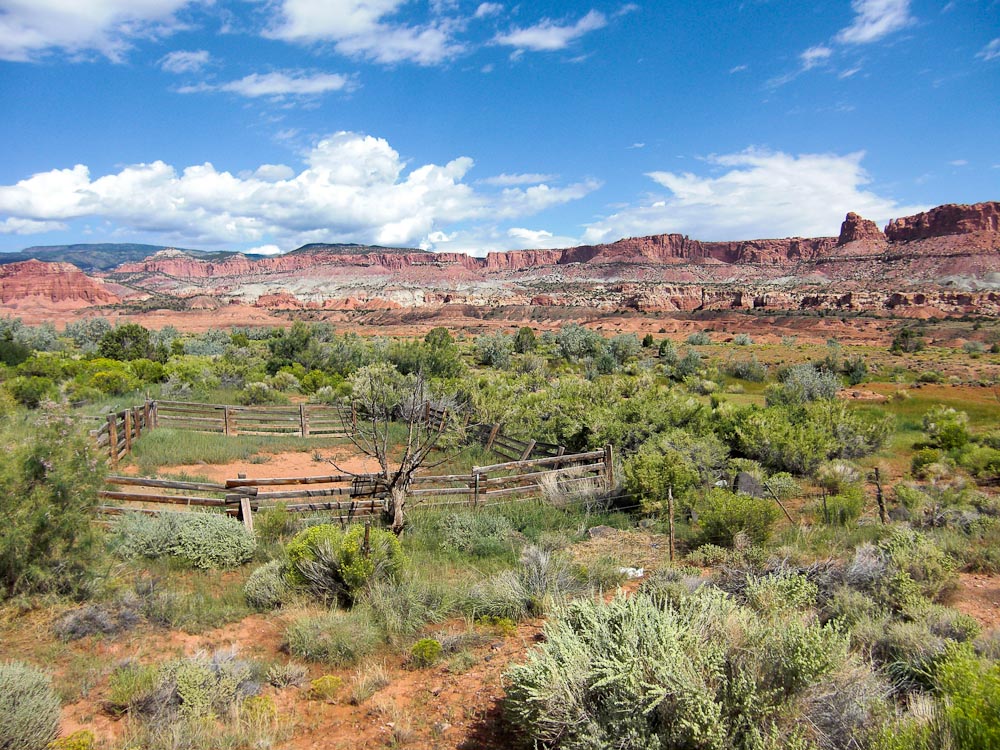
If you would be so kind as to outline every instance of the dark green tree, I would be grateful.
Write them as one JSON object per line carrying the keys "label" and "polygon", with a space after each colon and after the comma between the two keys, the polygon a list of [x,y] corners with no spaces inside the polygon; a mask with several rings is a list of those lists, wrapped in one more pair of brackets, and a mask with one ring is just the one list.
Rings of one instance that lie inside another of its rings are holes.
{"label": "dark green tree", "polygon": [[127,323],[115,327],[104,334],[98,346],[98,354],[102,357],[123,361],[129,361],[137,359],[158,359],[157,354],[152,344],[150,331],[141,325],[134,323]]}

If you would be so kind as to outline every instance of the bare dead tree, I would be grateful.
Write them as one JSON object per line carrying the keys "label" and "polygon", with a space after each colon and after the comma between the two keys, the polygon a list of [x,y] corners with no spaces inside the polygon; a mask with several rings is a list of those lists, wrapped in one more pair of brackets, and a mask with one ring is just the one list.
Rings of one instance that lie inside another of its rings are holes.
{"label": "bare dead tree", "polygon": [[[424,374],[403,375],[390,363],[375,363],[359,369],[351,378],[353,391],[351,403],[340,406],[340,418],[349,439],[360,452],[375,459],[379,466],[377,482],[380,490],[385,492],[383,512],[394,533],[399,534],[403,529],[410,490],[414,476],[421,468],[431,468],[447,460],[447,455],[435,461],[430,461],[431,452],[441,443],[444,432],[444,421],[437,424],[426,418],[425,410],[430,395]],[[341,472],[358,476],[356,472],[344,470],[331,460],[332,464]]]}

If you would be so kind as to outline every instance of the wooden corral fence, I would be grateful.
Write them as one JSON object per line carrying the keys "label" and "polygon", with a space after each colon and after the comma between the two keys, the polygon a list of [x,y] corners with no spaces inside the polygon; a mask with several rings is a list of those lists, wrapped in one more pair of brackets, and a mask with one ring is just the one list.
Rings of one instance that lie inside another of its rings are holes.
{"label": "wooden corral fence", "polygon": [[[102,420],[102,424],[90,433],[99,448],[107,449],[112,468],[131,451],[132,443],[148,430],[163,427],[232,436],[241,435],[346,438],[362,416],[336,406],[309,404],[278,406],[243,406],[164,400],[147,400],[144,404],[126,408],[115,413],[92,418]],[[469,427],[469,436],[500,458],[512,461],[559,457],[565,455],[565,447],[535,440],[520,440],[504,433],[500,424],[484,424],[469,426],[470,412],[441,408],[426,402],[422,407],[422,419],[438,432],[453,427]]]}
{"label": "wooden corral fence", "polygon": [[342,437],[346,435],[338,409],[331,406],[311,404],[303,404],[283,406],[240,406],[160,400],[156,402],[158,407],[158,426],[222,434],[227,436],[248,435],[318,437]]}
{"label": "wooden corral fence", "polygon": [[133,442],[139,439],[144,432],[154,429],[157,423],[157,402],[148,400],[142,405],[125,408],[117,412],[93,418],[103,421],[98,428],[90,430],[90,434],[99,449],[107,450],[112,466],[117,466],[119,460],[131,452]]}
{"label": "wooden corral fence", "polygon": [[565,447],[539,441],[531,440],[523,441],[504,434],[500,424],[485,424],[475,426],[474,435],[486,450],[492,451],[496,455],[509,461],[524,461],[534,458],[546,458],[562,456],[565,452]]}
{"label": "wooden corral fence", "polygon": [[[107,478],[108,488],[99,494],[104,503],[97,511],[107,516],[130,512],[156,514],[168,508],[215,508],[242,519],[249,528],[253,528],[253,512],[281,505],[288,512],[325,512],[334,520],[344,521],[376,515],[381,512],[386,494],[383,484],[375,474],[338,474],[302,477],[247,478],[242,476],[219,483],[192,482],[113,475]],[[464,506],[475,508],[496,504],[544,498],[551,492],[571,495],[579,491],[606,492],[614,486],[613,450],[609,445],[603,450],[475,467],[469,474],[415,477],[409,494],[411,506],[427,507]]]}

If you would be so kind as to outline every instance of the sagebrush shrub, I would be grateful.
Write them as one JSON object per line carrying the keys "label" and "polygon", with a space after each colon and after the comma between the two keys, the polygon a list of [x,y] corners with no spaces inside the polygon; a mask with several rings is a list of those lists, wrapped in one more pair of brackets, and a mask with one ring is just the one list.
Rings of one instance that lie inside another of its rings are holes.
{"label": "sagebrush shrub", "polygon": [[220,514],[206,513],[165,513],[155,517],[142,514],[127,514],[120,517],[112,531],[112,547],[116,554],[125,559],[140,557],[155,558],[166,556],[176,557],[193,567],[205,569],[236,567],[250,560],[256,547],[254,536],[237,520]]}
{"label": "sagebrush shrub", "polygon": [[[541,745],[566,748],[639,747],[757,750],[764,748],[861,747],[873,717],[881,707],[881,690],[866,687],[877,682],[866,667],[848,658],[846,635],[835,626],[823,626],[794,617],[787,620],[764,619],[718,590],[703,589],[674,603],[643,595],[618,596],[609,603],[578,599],[545,624],[545,642],[508,671],[507,709],[513,722]],[[830,694],[840,701],[834,719],[819,716],[828,709]],[[861,682],[866,689],[851,688]]]}
{"label": "sagebrush shrub", "polygon": [[335,611],[320,615],[302,618],[292,623],[286,632],[285,640],[288,651],[292,654],[309,661],[326,663],[336,666],[348,666],[371,654],[382,640],[382,635],[365,612],[343,612]]}
{"label": "sagebrush shrub", "polygon": [[708,492],[699,506],[699,537],[703,542],[728,547],[733,545],[734,539],[738,533],[742,532],[748,535],[752,542],[759,544],[767,540],[772,528],[778,517],[779,512],[773,500],[753,497],[716,488]]}
{"label": "sagebrush shrub", "polygon": [[21,662],[13,661],[0,664],[0,750],[42,750],[57,735],[60,713],[60,702],[52,687],[50,677],[34,667]]}
{"label": "sagebrush shrub", "polygon": [[108,707],[116,713],[128,713],[142,721],[158,723],[178,719],[204,719],[222,715],[247,698],[260,692],[260,684],[254,679],[255,667],[251,662],[239,658],[235,649],[217,650],[212,654],[201,653],[155,665],[144,665],[128,662],[117,668],[110,677]]}
{"label": "sagebrush shrub", "polygon": [[454,608],[456,603],[454,594],[446,587],[432,585],[408,576],[393,580],[374,580],[365,591],[363,600],[370,610],[373,621],[390,636],[411,635],[428,623],[442,621]]}
{"label": "sagebrush shrub", "polygon": [[288,594],[290,588],[287,580],[286,563],[282,560],[273,560],[254,570],[244,583],[244,595],[249,606],[259,611],[270,611],[281,606]]}
{"label": "sagebrush shrub", "polygon": [[513,524],[502,514],[487,511],[469,511],[449,514],[441,523],[441,529],[443,536],[442,549],[456,549],[469,554],[482,557],[497,554],[509,546],[514,532]]}

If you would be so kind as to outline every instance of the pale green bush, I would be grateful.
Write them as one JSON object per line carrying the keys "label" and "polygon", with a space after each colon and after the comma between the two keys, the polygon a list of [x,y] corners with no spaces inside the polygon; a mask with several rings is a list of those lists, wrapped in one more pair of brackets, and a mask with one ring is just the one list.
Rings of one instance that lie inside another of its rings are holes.
{"label": "pale green bush", "polygon": [[577,600],[545,625],[545,642],[529,655],[526,662],[509,669],[507,707],[513,722],[540,745],[574,749],[613,747],[758,750],[765,748],[852,748],[864,746],[873,717],[882,709],[884,690],[869,668],[847,656],[847,637],[837,626],[824,626],[795,617],[785,620],[762,618],[720,591],[703,589],[676,602],[641,595],[617,597],[609,602]]}
{"label": "pale green bush", "polygon": [[504,515],[488,511],[469,511],[450,514],[442,521],[441,528],[443,539],[441,545],[443,549],[455,549],[473,555],[482,557],[497,554],[510,546],[514,531],[513,525]]}
{"label": "pale green bush", "polygon": [[123,515],[116,523],[112,532],[111,545],[116,554],[125,559],[140,557],[155,558],[166,556],[177,557],[187,564],[202,569],[236,567],[250,560],[256,547],[255,538],[239,521],[220,514],[202,513],[165,513],[155,517],[138,514]]}
{"label": "pale green bush", "polygon": [[60,702],[52,688],[50,678],[40,670],[21,662],[13,661],[0,664],[0,750],[42,750],[57,735],[60,713]]}
{"label": "pale green bush", "polygon": [[268,611],[280,607],[289,593],[290,587],[287,580],[286,563],[282,560],[272,560],[253,571],[244,584],[244,595],[249,606],[259,611]]}
{"label": "pale green bush", "polygon": [[348,612],[335,611],[316,616],[302,618],[292,623],[286,632],[286,646],[292,655],[314,662],[321,662],[337,666],[348,666],[371,654],[382,640],[382,635],[366,612],[356,610]]}

